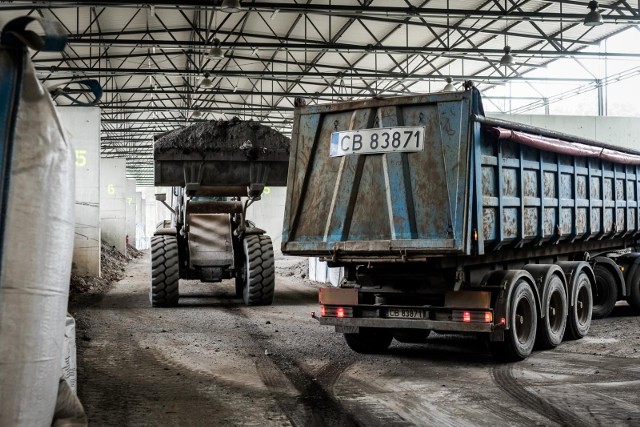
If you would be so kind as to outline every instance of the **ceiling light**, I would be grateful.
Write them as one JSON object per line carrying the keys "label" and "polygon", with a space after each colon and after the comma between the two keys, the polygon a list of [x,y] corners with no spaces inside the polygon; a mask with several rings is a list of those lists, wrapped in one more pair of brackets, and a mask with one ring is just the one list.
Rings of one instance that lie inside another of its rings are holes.
{"label": "ceiling light", "polygon": [[213,47],[210,49],[209,54],[209,58],[212,59],[223,59],[225,55],[224,54],[224,53],[220,47],[220,40],[214,37],[213,42]]}
{"label": "ceiling light", "polygon": [[604,24],[603,18],[601,14],[598,10],[598,1],[590,1],[588,5],[590,12],[586,16],[583,22],[585,26],[598,26]]}
{"label": "ceiling light", "polygon": [[207,72],[205,72],[204,75],[203,79],[200,81],[199,86],[203,88],[208,88],[212,87],[213,83],[211,79],[209,78],[210,74]]}
{"label": "ceiling light", "polygon": [[192,118],[199,118],[202,116],[202,112],[200,111],[198,106],[195,106],[191,115]]}
{"label": "ceiling light", "polygon": [[508,66],[514,64],[514,57],[510,54],[511,50],[511,46],[505,46],[504,49],[503,49],[505,53],[500,60],[500,65],[503,66]]}
{"label": "ceiling light", "polygon": [[238,12],[240,11],[242,7],[239,0],[223,0],[221,5],[221,9],[223,12],[232,13]]}
{"label": "ceiling light", "polygon": [[446,85],[442,91],[445,92],[452,92],[456,90],[453,84],[452,83],[452,79],[451,77],[447,77],[446,80],[447,84]]}

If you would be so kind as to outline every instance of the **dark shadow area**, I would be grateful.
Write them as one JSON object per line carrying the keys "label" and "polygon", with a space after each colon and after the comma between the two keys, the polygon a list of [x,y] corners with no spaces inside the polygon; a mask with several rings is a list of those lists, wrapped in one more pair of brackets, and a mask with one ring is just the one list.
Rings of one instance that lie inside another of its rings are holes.
{"label": "dark shadow area", "polygon": [[619,302],[614,308],[610,315],[608,317],[612,318],[629,317],[638,317],[638,313],[635,312],[634,309],[625,302]]}
{"label": "dark shadow area", "polygon": [[473,335],[448,335],[434,334],[428,338],[424,344],[410,344],[400,343],[394,340],[391,345],[387,353],[395,357],[401,357],[409,359],[416,359],[427,360],[437,362],[450,362],[473,365],[484,364],[494,364],[494,361],[490,353],[485,340]]}

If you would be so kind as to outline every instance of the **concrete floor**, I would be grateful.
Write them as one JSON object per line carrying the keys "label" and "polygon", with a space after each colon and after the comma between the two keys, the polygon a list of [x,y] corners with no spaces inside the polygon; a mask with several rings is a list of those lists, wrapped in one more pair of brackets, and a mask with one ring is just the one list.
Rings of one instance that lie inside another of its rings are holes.
{"label": "concrete floor", "polygon": [[78,321],[78,391],[92,425],[261,426],[399,426],[606,425],[640,425],[640,322],[624,305],[617,307],[611,318],[594,322],[589,336],[579,341],[564,343],[554,351],[536,352],[528,360],[514,364],[496,364],[487,353],[484,344],[474,337],[432,335],[425,346],[393,343],[388,355],[366,356],[353,353],[331,328],[322,327],[308,315],[317,308],[317,288],[311,283],[289,277],[278,277],[274,306],[247,308],[235,297],[232,281],[218,285],[182,281],[180,307],[171,309],[152,309],[148,303],[149,255],[130,263],[124,280],[105,296],[80,298],[70,307]]}

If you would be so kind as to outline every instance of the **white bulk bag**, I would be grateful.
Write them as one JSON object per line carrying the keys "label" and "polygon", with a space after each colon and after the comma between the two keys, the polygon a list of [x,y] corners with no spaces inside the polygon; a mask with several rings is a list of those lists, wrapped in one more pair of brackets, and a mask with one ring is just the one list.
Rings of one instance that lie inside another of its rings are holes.
{"label": "white bulk bag", "polygon": [[74,159],[72,150],[65,138],[52,101],[37,80],[32,64],[28,60],[19,107],[11,165],[7,209],[0,275],[0,426],[51,426],[57,395],[64,338],[74,232]]}

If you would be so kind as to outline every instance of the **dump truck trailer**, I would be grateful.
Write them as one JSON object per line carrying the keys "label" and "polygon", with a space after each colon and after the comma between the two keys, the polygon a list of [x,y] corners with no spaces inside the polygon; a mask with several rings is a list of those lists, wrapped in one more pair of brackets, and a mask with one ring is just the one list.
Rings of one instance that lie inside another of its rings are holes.
{"label": "dump truck trailer", "polygon": [[156,186],[172,187],[171,202],[167,202],[165,193],[156,196],[172,213],[172,220],[159,225],[151,240],[151,276],[150,299],[153,306],[164,307],[175,306],[179,299],[179,279],[200,280],[204,282],[215,282],[235,278],[237,296],[242,298],[247,305],[271,305],[275,290],[275,275],[274,256],[271,237],[246,218],[247,207],[260,199],[265,186],[286,186],[289,151],[289,140],[274,130],[256,123],[234,120],[229,122],[203,122],[161,137],[154,146],[154,173]]}
{"label": "dump truck trailer", "polygon": [[365,353],[385,352],[394,338],[404,342],[424,342],[430,331],[476,333],[485,338],[494,357],[510,362],[526,358],[534,348],[553,348],[566,338],[579,339],[588,333],[593,315],[606,316],[618,300],[626,299],[635,310],[640,310],[640,253],[636,252],[639,231],[640,153],[552,131],[489,118],[484,115],[479,91],[470,85],[466,91],[380,99],[305,107],[296,110],[292,138],[282,249],[288,255],[319,257],[335,267],[344,267],[344,278],[340,286],[319,289],[320,324],[334,326],[354,351]]}

